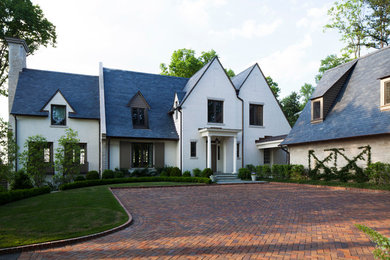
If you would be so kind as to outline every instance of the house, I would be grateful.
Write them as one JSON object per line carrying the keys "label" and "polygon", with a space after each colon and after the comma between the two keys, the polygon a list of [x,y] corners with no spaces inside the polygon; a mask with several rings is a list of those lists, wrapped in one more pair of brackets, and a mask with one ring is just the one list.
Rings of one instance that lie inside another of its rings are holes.
{"label": "house", "polygon": [[370,160],[390,163],[390,48],[384,48],[377,51],[347,63],[326,71],[317,86],[310,100],[305,107],[295,125],[282,144],[287,146],[290,153],[290,160],[292,164],[301,164],[309,168],[309,160],[314,163],[315,156],[319,162],[324,161],[336,149],[340,152],[336,158],[332,158],[327,162],[341,166],[346,165],[348,161],[356,158],[361,155],[357,160],[357,165],[365,167]]}
{"label": "house", "polygon": [[77,130],[82,150],[82,162],[84,171],[123,168],[130,169],[134,168],[176,166],[184,171],[196,168],[212,168],[214,172],[236,173],[238,169],[248,164],[260,164],[287,163],[287,154],[278,146],[282,140],[261,144],[258,139],[285,135],[290,131],[290,127],[259,66],[255,64],[234,77],[229,79],[217,56],[213,59],[189,79],[184,78],[106,68],[99,64],[99,75],[92,76],[37,70],[26,68],[26,55],[28,49],[23,40],[7,38],[10,52],[9,89],[10,123],[15,132],[18,145],[22,147],[27,137],[39,134],[44,135],[49,142],[43,160],[53,161],[53,151],[58,147],[58,140],[66,128]]}

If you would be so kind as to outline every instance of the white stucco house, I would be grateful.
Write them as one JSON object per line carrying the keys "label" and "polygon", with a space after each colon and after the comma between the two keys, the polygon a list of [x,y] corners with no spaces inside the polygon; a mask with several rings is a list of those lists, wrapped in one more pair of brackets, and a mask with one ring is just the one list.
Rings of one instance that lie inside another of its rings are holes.
{"label": "white stucco house", "polygon": [[229,173],[236,173],[238,169],[248,164],[258,165],[267,164],[287,164],[287,153],[280,148],[279,144],[291,129],[259,66],[255,64],[233,78],[229,78],[217,57],[213,59],[189,79],[176,77],[105,68],[100,64],[98,76],[92,76],[37,70],[26,68],[26,54],[29,50],[23,40],[7,38],[9,49],[9,99],[10,123],[15,133],[18,145],[22,148],[27,137],[39,134],[45,136],[49,143],[45,151],[45,160],[53,161],[53,152],[58,145],[58,139],[68,127],[78,131],[82,153],[83,171],[92,170],[104,171],[104,169],[176,166],[183,171],[197,169],[212,168],[214,172]]}

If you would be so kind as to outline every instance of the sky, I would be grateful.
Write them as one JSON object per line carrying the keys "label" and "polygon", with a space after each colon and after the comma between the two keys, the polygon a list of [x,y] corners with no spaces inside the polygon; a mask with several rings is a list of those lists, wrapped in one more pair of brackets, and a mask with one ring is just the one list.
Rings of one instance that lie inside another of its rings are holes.
{"label": "sky", "polygon": [[[298,91],[304,83],[316,84],[314,79],[320,65],[320,60],[331,54],[339,54],[344,45],[340,40],[340,34],[336,31],[324,30],[324,26],[328,21],[327,11],[335,0],[235,0],[115,0],[69,0],[65,1],[53,0],[31,0],[41,7],[46,18],[56,26],[58,38],[56,47],[42,47],[32,55],[27,56],[27,68],[93,75],[98,75],[99,62],[103,62],[103,67],[160,74],[160,63],[169,64],[173,50],[184,48],[194,49],[198,56],[203,51],[215,50],[225,68],[231,68],[237,74],[257,62],[266,76],[271,76],[281,89],[281,97],[285,97],[293,91]],[[0,98],[0,117],[8,118],[6,99]]]}

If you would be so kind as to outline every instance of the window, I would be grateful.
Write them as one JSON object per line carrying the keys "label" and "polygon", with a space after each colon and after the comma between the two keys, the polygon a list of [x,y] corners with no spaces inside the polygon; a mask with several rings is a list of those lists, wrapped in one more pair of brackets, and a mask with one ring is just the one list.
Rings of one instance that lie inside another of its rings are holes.
{"label": "window", "polygon": [[264,164],[270,164],[271,158],[271,156],[270,149],[264,149]]}
{"label": "window", "polygon": [[87,163],[87,144],[85,143],[81,143],[79,144],[80,148],[80,164],[83,165]]}
{"label": "window", "polygon": [[321,106],[320,101],[317,101],[313,102],[313,120],[318,119],[322,118],[321,117]]}
{"label": "window", "polygon": [[237,143],[237,149],[236,147],[237,151],[237,158],[241,157],[240,156],[240,145],[241,144]]}
{"label": "window", "polygon": [[153,145],[149,143],[133,143],[132,146],[132,167],[135,168],[140,168],[153,167]]}
{"label": "window", "polygon": [[28,153],[28,163],[40,165],[43,161],[44,162],[46,166],[46,173],[54,173],[53,160],[53,143],[51,142],[43,143],[33,142],[29,142],[28,147],[29,152]]}
{"label": "window", "polygon": [[389,78],[386,78],[384,82],[384,79],[381,83],[381,92],[380,90],[381,96],[380,105],[381,105],[380,109],[383,110],[390,110],[390,82]]}
{"label": "window", "polygon": [[223,123],[223,101],[212,100],[208,100],[208,122],[211,123]]}
{"label": "window", "polygon": [[384,90],[384,105],[390,105],[390,81],[389,81],[385,83]]}
{"label": "window", "polygon": [[193,141],[190,143],[190,153],[191,157],[196,157],[196,146],[197,142]]}
{"label": "window", "polygon": [[145,108],[134,108],[133,106],[132,111],[132,116],[133,128],[147,128],[147,123],[146,112]]}
{"label": "window", "polygon": [[250,125],[263,126],[263,105],[260,105],[250,104]]}
{"label": "window", "polygon": [[175,117],[177,121],[178,117],[178,102],[176,101],[175,105],[176,103],[176,106],[175,109],[176,107],[175,112]]}
{"label": "window", "polygon": [[51,105],[51,125],[55,125],[64,126],[66,125],[66,106],[60,105]]}

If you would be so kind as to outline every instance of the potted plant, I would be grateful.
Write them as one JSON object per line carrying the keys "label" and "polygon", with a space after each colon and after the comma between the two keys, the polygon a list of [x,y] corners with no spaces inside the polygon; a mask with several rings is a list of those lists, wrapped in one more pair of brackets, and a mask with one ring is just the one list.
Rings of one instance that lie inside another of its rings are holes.
{"label": "potted plant", "polygon": [[251,176],[252,181],[256,181],[256,179],[257,177],[255,172],[253,172],[252,171]]}

